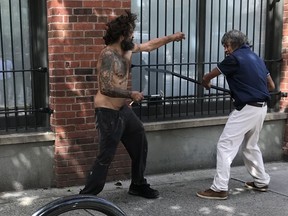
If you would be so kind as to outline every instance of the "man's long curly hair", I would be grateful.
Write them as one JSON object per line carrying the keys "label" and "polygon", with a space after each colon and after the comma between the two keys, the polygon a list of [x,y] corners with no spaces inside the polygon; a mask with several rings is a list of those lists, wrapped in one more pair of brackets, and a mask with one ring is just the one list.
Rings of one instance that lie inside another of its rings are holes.
{"label": "man's long curly hair", "polygon": [[126,11],[126,15],[122,15],[111,21],[106,24],[108,28],[107,29],[105,36],[103,38],[105,42],[106,45],[112,44],[118,41],[120,37],[120,36],[129,37],[131,33],[133,33],[134,30],[136,26],[135,22],[137,18],[136,14],[131,13],[130,11]]}

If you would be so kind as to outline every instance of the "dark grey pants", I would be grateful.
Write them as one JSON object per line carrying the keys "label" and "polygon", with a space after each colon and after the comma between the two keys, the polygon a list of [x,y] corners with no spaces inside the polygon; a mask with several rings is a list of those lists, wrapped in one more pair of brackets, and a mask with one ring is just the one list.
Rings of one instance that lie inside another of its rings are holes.
{"label": "dark grey pants", "polygon": [[146,135],[141,121],[135,114],[131,108],[124,106],[119,110],[115,110],[104,108],[96,108],[96,123],[99,134],[99,153],[90,173],[89,173],[85,187],[80,193],[83,194],[93,194],[95,195],[99,193],[103,190],[106,180],[108,169],[114,157],[119,142],[122,141],[130,156],[132,163],[131,172],[132,178],[131,182],[138,185],[145,184],[147,183],[144,177],[144,173],[146,166],[147,151],[148,151]]}

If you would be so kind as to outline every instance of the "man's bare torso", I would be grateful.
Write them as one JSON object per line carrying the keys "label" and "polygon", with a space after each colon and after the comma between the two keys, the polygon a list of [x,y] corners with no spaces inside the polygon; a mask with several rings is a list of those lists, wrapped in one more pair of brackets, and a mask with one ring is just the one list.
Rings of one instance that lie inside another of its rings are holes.
{"label": "man's bare torso", "polygon": [[94,99],[94,104],[95,108],[99,107],[103,107],[117,110],[121,108],[122,106],[126,104],[127,98],[129,98],[128,89],[127,91],[128,85],[128,80],[130,68],[130,64],[132,52],[130,51],[124,53],[124,55],[121,55],[116,51],[109,47],[106,47],[101,53],[97,64],[98,80],[98,91]]}

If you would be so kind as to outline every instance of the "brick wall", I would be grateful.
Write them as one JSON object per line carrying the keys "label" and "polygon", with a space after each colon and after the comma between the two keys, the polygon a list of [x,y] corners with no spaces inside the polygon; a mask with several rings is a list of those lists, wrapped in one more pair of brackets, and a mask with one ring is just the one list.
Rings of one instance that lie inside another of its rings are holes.
{"label": "brick wall", "polygon": [[[52,109],[54,109],[54,113],[51,117],[51,126],[56,135],[55,148],[55,186],[62,187],[84,184],[86,175],[90,168],[93,164],[98,150],[97,132],[95,128],[95,123],[93,101],[93,97],[96,93],[97,89],[97,80],[95,68],[97,58],[104,45],[103,37],[105,26],[108,20],[124,12],[125,9],[130,9],[130,0],[47,0],[48,28],[48,43],[50,87],[50,104]],[[126,151],[122,145],[119,145],[118,151],[110,169],[108,180],[114,180],[126,178],[130,175],[130,160]]]}
{"label": "brick wall", "polygon": [[[280,87],[281,91],[286,92],[288,92],[288,0],[284,0],[283,22],[283,33],[282,52],[283,61],[282,65],[281,82]],[[284,144],[283,148],[284,152],[288,155],[288,124],[286,124],[286,130],[284,140]],[[288,98],[283,98],[281,101],[281,110],[287,112]]]}

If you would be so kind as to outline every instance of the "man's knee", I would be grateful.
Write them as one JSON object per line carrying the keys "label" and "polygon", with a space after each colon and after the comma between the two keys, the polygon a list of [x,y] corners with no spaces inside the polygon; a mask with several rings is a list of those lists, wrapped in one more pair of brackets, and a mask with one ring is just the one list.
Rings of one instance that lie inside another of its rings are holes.
{"label": "man's knee", "polygon": [[105,156],[103,155],[98,157],[96,161],[96,163],[102,166],[109,166],[113,160],[114,156],[114,154],[110,154],[106,155]]}

